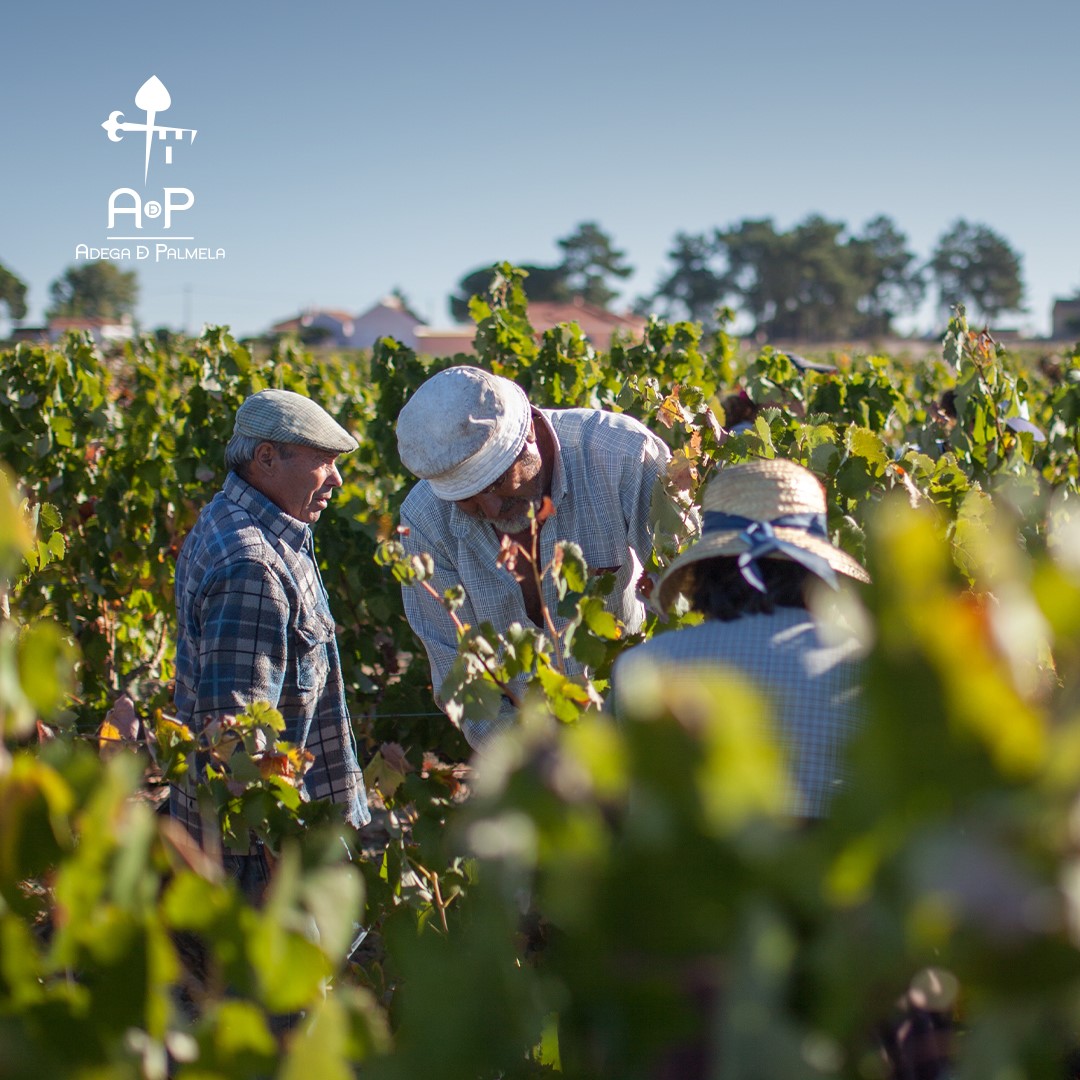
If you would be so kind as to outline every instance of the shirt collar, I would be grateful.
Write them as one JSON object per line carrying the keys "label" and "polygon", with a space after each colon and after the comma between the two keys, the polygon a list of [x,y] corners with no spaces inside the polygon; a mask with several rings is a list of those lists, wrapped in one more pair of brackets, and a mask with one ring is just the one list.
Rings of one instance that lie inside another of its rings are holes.
{"label": "shirt collar", "polygon": [[548,411],[535,409],[534,414],[544,426],[550,437],[554,452],[554,465],[551,483],[551,496],[553,503],[556,507],[560,504],[568,489],[568,485],[566,475],[567,471],[564,464],[561,444],[555,429],[549,418]]}
{"label": "shirt collar", "polygon": [[310,542],[310,527],[289,515],[235,472],[229,472],[222,489],[225,497],[250,514],[259,526],[267,532],[280,538],[297,552],[305,551]]}

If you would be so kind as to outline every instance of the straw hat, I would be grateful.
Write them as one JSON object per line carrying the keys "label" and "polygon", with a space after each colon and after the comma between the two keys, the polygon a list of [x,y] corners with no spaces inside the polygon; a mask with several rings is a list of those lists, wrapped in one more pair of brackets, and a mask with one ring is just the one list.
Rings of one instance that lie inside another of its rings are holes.
{"label": "straw hat", "polygon": [[470,498],[498,479],[515,461],[526,442],[532,410],[525,392],[512,381],[475,367],[462,365],[443,370],[423,383],[401,409],[397,423],[397,442],[402,463],[417,477],[427,480],[438,498],[450,501]]}
{"label": "straw hat", "polygon": [[833,585],[834,571],[864,582],[871,580],[867,572],[855,559],[831,543],[827,534],[825,489],[814,474],[791,460],[761,459],[724,467],[705,487],[702,500],[702,532],[699,540],[674,560],[661,579],[658,592],[661,608],[668,609],[680,593],[688,595],[693,587],[693,566],[700,561],[721,556],[740,556],[740,567],[750,584],[760,581],[753,564],[760,558],[786,558],[799,562]]}
{"label": "straw hat", "polygon": [[305,446],[337,454],[351,452],[357,448],[358,442],[320,406],[309,398],[287,390],[267,389],[251,395],[240,406],[235,416],[234,433],[274,442]]}

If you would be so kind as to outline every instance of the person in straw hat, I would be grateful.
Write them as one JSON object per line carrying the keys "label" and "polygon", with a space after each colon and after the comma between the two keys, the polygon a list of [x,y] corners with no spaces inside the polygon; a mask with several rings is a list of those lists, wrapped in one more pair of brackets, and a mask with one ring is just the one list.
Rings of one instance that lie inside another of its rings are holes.
{"label": "person in straw hat", "polygon": [[701,537],[672,562],[660,580],[658,600],[668,610],[682,597],[706,616],[706,622],[660,635],[620,656],[613,670],[615,714],[625,710],[625,689],[651,665],[660,665],[666,678],[693,678],[703,664],[732,666],[753,680],[769,698],[792,771],[792,815],[805,818],[822,817],[842,774],[840,758],[844,742],[863,717],[858,693],[860,645],[851,637],[826,641],[806,602],[809,591],[822,583],[836,587],[840,576],[864,583],[870,578],[859,562],[830,542],[827,529],[825,492],[819,480],[800,464],[784,459],[761,459],[722,468],[704,489]]}
{"label": "person in straw hat", "polygon": [[[462,585],[466,597],[458,618],[474,627],[486,621],[502,632],[515,623],[544,627],[543,606],[555,615],[558,600],[549,574],[538,591],[532,566],[520,559],[512,569],[499,555],[505,537],[531,551],[533,522],[538,522],[539,566],[549,565],[557,541],[573,541],[581,547],[591,573],[615,572],[615,585],[605,602],[632,633],[642,625],[645,610],[634,589],[653,551],[653,499],[668,498],[661,482],[671,455],[665,443],[633,418],[597,409],[538,409],[513,381],[464,364],[443,370],[423,383],[402,407],[396,426],[401,461],[419,480],[402,505],[403,544],[410,554],[430,553],[436,566],[432,586],[440,597],[449,587]],[[405,585],[402,596],[408,620],[427,651],[436,701],[442,706],[441,687],[457,655],[457,630],[441,602],[417,586]],[[514,721],[514,709],[506,700],[496,716],[463,723],[465,738],[475,749]],[[546,496],[554,513],[541,520],[536,517]],[[581,665],[571,657],[567,662],[569,673],[581,672]]]}
{"label": "person in straw hat", "polygon": [[[344,689],[333,618],[315,559],[311,529],[342,482],[336,458],[357,448],[356,440],[313,400],[289,391],[272,389],[253,394],[240,405],[224,458],[229,472],[222,488],[205,508],[184,543],[177,562],[175,589],[178,623],[175,702],[178,718],[198,732],[211,720],[237,714],[254,702],[267,701],[281,712],[286,724],[285,738],[315,755],[304,781],[307,795],[340,803],[346,820],[357,828],[370,820]],[[256,844],[247,856],[227,856],[229,867],[251,897],[256,899],[268,874],[264,853]],[[197,839],[201,837],[200,817],[190,787],[172,787],[169,810]]]}

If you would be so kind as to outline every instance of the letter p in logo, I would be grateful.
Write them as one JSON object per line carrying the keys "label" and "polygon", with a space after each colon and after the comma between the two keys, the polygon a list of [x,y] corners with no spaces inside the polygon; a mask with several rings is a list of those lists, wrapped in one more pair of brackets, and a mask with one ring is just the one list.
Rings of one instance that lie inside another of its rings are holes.
{"label": "letter p in logo", "polygon": [[[165,187],[164,192],[164,227],[167,229],[171,227],[171,217],[173,213],[186,210],[194,206],[195,198],[193,192],[187,188],[179,188]],[[179,201],[179,197],[186,197],[185,201]]]}

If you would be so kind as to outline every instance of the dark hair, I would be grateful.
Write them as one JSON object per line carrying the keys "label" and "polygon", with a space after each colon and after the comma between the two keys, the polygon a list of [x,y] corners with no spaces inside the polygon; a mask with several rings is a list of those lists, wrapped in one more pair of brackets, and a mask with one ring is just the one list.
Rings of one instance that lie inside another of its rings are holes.
{"label": "dark hair", "polygon": [[689,595],[693,609],[702,612],[706,617],[722,621],[733,621],[745,615],[770,614],[778,607],[805,608],[805,586],[815,575],[800,564],[788,559],[760,558],[756,565],[766,589],[764,593],[757,590],[744,578],[735,556],[720,556],[699,561],[690,568],[693,578]]}

